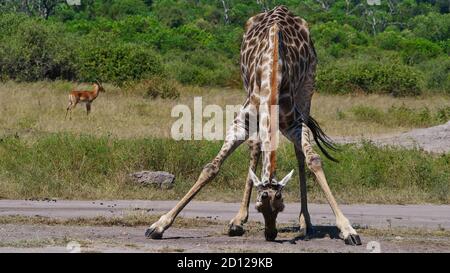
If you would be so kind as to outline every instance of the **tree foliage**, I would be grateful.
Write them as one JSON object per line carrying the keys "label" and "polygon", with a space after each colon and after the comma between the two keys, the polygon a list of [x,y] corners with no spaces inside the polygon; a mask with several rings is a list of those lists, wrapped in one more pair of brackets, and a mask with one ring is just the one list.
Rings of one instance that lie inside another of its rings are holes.
{"label": "tree foliage", "polygon": [[[329,92],[347,92],[350,75],[359,84],[358,78],[364,78],[363,90],[370,92],[387,92],[399,95],[417,94],[426,89],[448,92],[448,64],[450,48],[450,20],[448,1],[432,0],[381,0],[381,5],[369,5],[367,1],[335,0],[175,0],[82,0],[80,6],[70,6],[65,1],[51,0],[11,0],[0,2],[0,78],[30,81],[46,79],[88,80],[99,77],[119,85],[131,80],[149,79],[155,76],[162,75],[185,84],[228,86],[241,86],[239,76],[239,51],[244,25],[247,19],[257,13],[281,4],[286,5],[295,13],[308,21],[319,57],[318,91]],[[333,70],[338,68],[346,71],[347,76]],[[388,88],[387,84],[393,84],[399,91]],[[327,74],[337,76],[329,86],[331,78]],[[349,65],[353,59],[358,65]],[[330,86],[336,86],[337,90],[330,90]],[[390,79],[380,80],[383,76]]]}

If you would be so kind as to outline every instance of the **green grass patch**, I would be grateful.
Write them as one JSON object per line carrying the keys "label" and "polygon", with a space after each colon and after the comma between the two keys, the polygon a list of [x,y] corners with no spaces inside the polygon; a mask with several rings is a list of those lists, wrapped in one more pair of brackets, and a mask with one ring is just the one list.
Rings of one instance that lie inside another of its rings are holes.
{"label": "green grass patch", "polygon": [[[42,135],[39,139],[32,141],[14,137],[0,137],[0,198],[42,198],[49,197],[67,199],[177,199],[183,196],[196,180],[204,165],[212,160],[221,147],[221,142],[193,141],[175,141],[168,139],[122,139],[58,133]],[[408,150],[400,148],[386,147],[379,148],[368,142],[361,145],[349,145],[341,146],[341,151],[336,155],[341,162],[337,164],[324,159],[324,165],[329,183],[339,202],[348,203],[449,203],[450,154],[432,155],[416,149]],[[205,200],[240,201],[248,168],[248,148],[244,144],[225,162],[218,177],[201,192],[196,199]],[[140,170],[163,170],[176,174],[175,188],[168,190],[164,190],[136,185],[130,181],[128,174]],[[278,174],[282,176],[294,168],[296,175],[286,188],[286,200],[291,201],[298,201],[298,180],[295,155],[291,145],[283,144],[278,151],[279,162]],[[325,198],[309,172],[308,175],[309,201],[324,202]]]}

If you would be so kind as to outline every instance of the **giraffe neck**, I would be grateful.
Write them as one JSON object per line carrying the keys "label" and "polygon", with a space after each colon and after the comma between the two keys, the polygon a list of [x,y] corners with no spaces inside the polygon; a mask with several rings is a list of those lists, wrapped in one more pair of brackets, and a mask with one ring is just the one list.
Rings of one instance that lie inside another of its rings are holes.
{"label": "giraffe neck", "polygon": [[274,107],[278,107],[278,75],[279,67],[278,69],[279,61],[279,43],[278,26],[274,25],[272,29],[273,37],[273,46],[272,57],[273,55],[271,70],[271,77],[270,102],[270,106],[269,110],[270,118],[269,132],[271,144],[273,148],[270,153],[270,161],[269,178],[271,179],[274,177],[276,168],[276,149],[277,127],[278,111],[273,111]]}

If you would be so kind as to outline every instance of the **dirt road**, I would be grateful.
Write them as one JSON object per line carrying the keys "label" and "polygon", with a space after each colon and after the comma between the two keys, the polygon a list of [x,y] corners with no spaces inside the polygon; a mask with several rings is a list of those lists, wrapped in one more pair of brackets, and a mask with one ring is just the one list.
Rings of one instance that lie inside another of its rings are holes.
{"label": "dirt road", "polygon": [[[98,217],[107,218],[125,217],[139,212],[148,215],[164,213],[174,205],[175,201],[142,201],[138,200],[104,201],[40,201],[0,200],[0,252],[65,252],[78,249],[78,243],[81,251],[110,252],[254,252],[370,252],[374,249],[383,252],[450,252],[450,205],[444,205],[343,205],[342,209],[357,229],[363,240],[363,245],[357,247],[345,246],[334,226],[334,217],[327,204],[310,204],[310,211],[316,230],[315,236],[308,241],[297,238],[296,222],[300,205],[296,203],[287,204],[285,211],[279,217],[280,230],[277,242],[265,242],[261,225],[262,217],[251,207],[249,232],[242,237],[229,237],[224,234],[226,222],[234,216],[240,204],[212,202],[191,202],[180,215],[181,218],[196,218],[183,228],[175,227],[167,230],[163,240],[149,240],[144,237],[145,226],[97,225],[76,224],[62,225],[35,223],[31,221],[18,223],[10,220],[11,215],[20,215],[32,219],[38,216],[47,219],[82,219]],[[196,221],[206,221],[210,223],[196,225]]]}

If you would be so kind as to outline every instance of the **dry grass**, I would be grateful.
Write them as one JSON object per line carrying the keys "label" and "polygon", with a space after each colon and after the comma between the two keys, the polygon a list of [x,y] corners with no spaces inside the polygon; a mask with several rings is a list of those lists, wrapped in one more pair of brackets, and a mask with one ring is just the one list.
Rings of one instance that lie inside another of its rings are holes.
{"label": "dry grass", "polygon": [[[188,87],[183,88],[181,96],[177,100],[147,99],[143,98],[143,94],[139,92],[128,92],[109,85],[105,85],[107,92],[101,94],[93,104],[92,109],[92,114],[88,119],[83,105],[78,105],[73,114],[73,121],[65,120],[65,110],[68,101],[67,94],[76,84],[68,82],[44,82],[19,84],[11,82],[0,84],[0,135],[18,134],[22,136],[32,137],[47,132],[61,132],[84,133],[97,136],[111,135],[121,138],[161,137],[170,137],[170,129],[172,124],[177,118],[171,118],[171,108],[178,104],[185,104],[192,108],[194,96],[202,96],[204,105],[215,104],[223,107],[227,105],[239,105],[245,100],[245,92],[241,90],[225,89],[211,89]],[[341,113],[347,113],[357,105],[374,107],[383,111],[393,106],[404,105],[410,109],[427,107],[432,111],[450,104],[450,98],[442,96],[438,96],[411,98],[396,98],[378,95],[348,95],[340,96],[315,94],[313,98],[312,114],[322,125],[328,134],[334,136],[369,136],[379,134],[389,134],[410,129],[410,127],[388,127],[377,123],[360,121],[350,118],[342,118]]]}
{"label": "dry grass", "polygon": [[[170,137],[170,129],[172,124],[177,118],[171,118],[171,109],[178,104],[185,104],[192,108],[194,96],[202,96],[204,105],[209,104],[225,105],[230,104],[239,104],[243,102],[244,93],[239,93],[233,90],[221,90],[213,89],[209,90],[197,88],[185,88],[181,97],[175,100],[151,99],[145,99],[141,93],[130,93],[109,85],[105,85],[106,92],[100,94],[92,106],[91,116],[87,117],[84,105],[80,104],[74,109],[73,120],[65,119],[65,109],[68,103],[68,93],[76,84],[64,82],[49,83],[45,82],[20,84],[9,82],[0,85],[0,135],[5,134],[9,135],[18,133],[22,136],[32,136],[47,132],[62,132],[83,133],[98,136],[110,135],[122,138],[163,137]],[[223,96],[223,92],[227,92],[228,96]]]}
{"label": "dry grass", "polygon": [[373,122],[364,122],[351,118],[342,118],[340,113],[345,113],[348,117],[348,113],[356,106],[364,106],[376,108],[384,112],[393,106],[399,107],[403,105],[412,109],[421,109],[426,107],[432,112],[450,105],[450,98],[448,97],[435,95],[426,97],[407,97],[401,98],[382,95],[325,95],[315,94],[313,98],[312,107],[312,114],[320,123],[328,134],[332,136],[360,136],[369,137],[375,135],[385,135],[408,130],[413,129],[413,126],[408,127],[404,126],[392,127]]}

